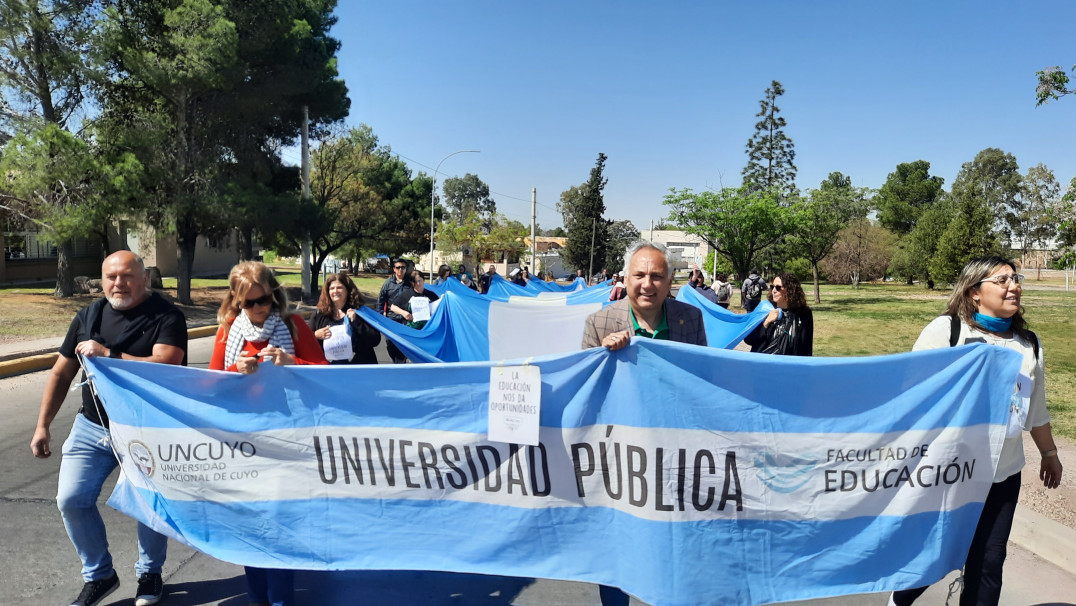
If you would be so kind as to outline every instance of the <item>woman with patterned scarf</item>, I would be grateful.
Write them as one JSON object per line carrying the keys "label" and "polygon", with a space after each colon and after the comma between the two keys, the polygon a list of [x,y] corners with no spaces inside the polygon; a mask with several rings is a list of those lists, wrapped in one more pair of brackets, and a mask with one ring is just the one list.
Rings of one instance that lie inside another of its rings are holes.
{"label": "woman with patterned scarf", "polygon": [[[219,326],[209,368],[249,374],[256,373],[259,363],[271,363],[279,366],[297,364],[327,364],[322,350],[312,331],[299,315],[290,313],[286,293],[269,268],[260,262],[242,262],[232,269],[229,276],[229,290],[218,312]],[[253,606],[286,606],[294,603],[294,572],[290,570],[245,567],[249,599]]]}

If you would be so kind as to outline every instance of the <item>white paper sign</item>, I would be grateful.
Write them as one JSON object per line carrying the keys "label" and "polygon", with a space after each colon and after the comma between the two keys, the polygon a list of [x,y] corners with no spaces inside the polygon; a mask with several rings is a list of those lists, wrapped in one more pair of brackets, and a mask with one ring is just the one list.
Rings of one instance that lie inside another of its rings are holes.
{"label": "white paper sign", "polygon": [[431,320],[430,300],[423,296],[418,296],[411,298],[410,303],[412,319],[412,322],[419,322]]}
{"label": "white paper sign", "polygon": [[1029,410],[1032,387],[1032,380],[1024,374],[1019,374],[1011,400],[1009,424],[1007,430],[1007,437],[1011,438],[1019,436],[1025,425]]}
{"label": "white paper sign", "polygon": [[539,439],[541,387],[540,367],[531,365],[506,367],[494,367],[490,369],[489,416],[489,440],[524,445],[538,445]]}
{"label": "white paper sign", "polygon": [[349,360],[353,357],[352,343],[349,322],[345,321],[343,324],[330,326],[331,336],[323,342],[325,356],[328,361]]}

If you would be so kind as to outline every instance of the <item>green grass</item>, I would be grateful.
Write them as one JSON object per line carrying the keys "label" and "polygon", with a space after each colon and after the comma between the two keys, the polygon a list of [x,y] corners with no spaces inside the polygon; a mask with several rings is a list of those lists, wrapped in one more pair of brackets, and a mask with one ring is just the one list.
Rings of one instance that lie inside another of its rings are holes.
{"label": "green grass", "polygon": [[[853,356],[876,355],[909,351],[921,330],[931,319],[944,312],[949,290],[940,290],[931,292],[919,286],[865,284],[856,289],[848,286],[822,284],[820,304],[813,304],[813,287],[805,284],[815,320],[814,354],[818,356]],[[1076,290],[1036,290],[1033,282],[1024,291],[1022,299],[1027,320],[1040,339],[1045,357],[1047,385],[1047,400],[1055,433],[1076,440],[1076,321],[1070,311],[1076,300]]]}

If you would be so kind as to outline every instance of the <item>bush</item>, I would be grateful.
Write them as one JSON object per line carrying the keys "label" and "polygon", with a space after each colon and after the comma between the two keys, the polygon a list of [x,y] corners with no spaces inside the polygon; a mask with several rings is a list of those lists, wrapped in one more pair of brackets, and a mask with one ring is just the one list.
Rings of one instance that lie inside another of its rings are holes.
{"label": "bush", "polygon": [[[801,258],[796,258],[785,262],[783,270],[786,273],[790,273],[803,283],[813,282],[813,273],[811,265],[807,259]],[[820,279],[822,278],[820,269]]]}

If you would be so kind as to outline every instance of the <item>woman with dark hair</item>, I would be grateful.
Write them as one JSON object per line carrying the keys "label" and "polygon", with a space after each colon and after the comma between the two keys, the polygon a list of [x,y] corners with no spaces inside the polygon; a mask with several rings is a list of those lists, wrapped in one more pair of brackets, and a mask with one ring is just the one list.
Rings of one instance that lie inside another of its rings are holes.
{"label": "woman with dark hair", "polygon": [[424,280],[422,272],[415,270],[411,275],[411,284],[403,288],[391,307],[392,311],[402,316],[409,327],[419,329],[424,327],[429,318],[418,321],[414,319],[412,300],[417,297],[426,299],[430,303],[438,300],[438,296],[433,292],[424,288]]}
{"label": "woman with dark hair", "polygon": [[377,364],[377,359],[374,349],[381,341],[381,333],[359,316],[356,310],[365,304],[365,300],[356,285],[346,273],[328,275],[325,280],[315,313],[308,322],[310,328],[319,342],[330,364]]}
{"label": "woman with dark hair", "polygon": [[[316,339],[307,324],[296,314],[291,313],[286,294],[270,268],[259,262],[241,262],[231,270],[229,277],[229,290],[218,311],[219,327],[208,369],[252,374],[256,372],[260,363],[270,362],[278,366],[297,364],[326,364],[326,360]],[[245,567],[249,601],[254,604],[284,606],[294,603],[294,570]]]}
{"label": "woman with dark hair", "polygon": [[781,273],[774,278],[767,297],[774,307],[759,326],[745,338],[744,342],[751,346],[751,351],[771,354],[784,355],[811,356],[813,351],[813,315],[806,303],[806,297],[799,281],[795,276],[787,273]]}
{"label": "woman with dark hair", "polygon": [[441,285],[446,283],[452,276],[451,268],[446,264],[442,264],[439,268],[438,273],[438,277],[434,280],[433,285]]}
{"label": "woman with dark hair", "polygon": [[[1017,272],[1015,261],[998,256],[989,256],[970,260],[962,270],[948,302],[946,315],[937,317],[927,325],[913,346],[913,351],[974,343],[983,343],[1015,350],[1024,357],[1020,373],[1032,378],[1030,402],[1023,430],[1029,431],[1041,455],[1039,477],[1046,488],[1058,488],[1062,474],[1062,467],[1052,435],[1049,415],[1046,408],[1044,366],[1042,351],[1036,335],[1029,330],[1023,317],[1021,303],[1023,275]],[[1002,584],[1002,569],[1021,484],[1021,470],[1025,463],[1022,433],[1005,439],[993,480],[971,543],[964,568],[960,605],[998,605]],[[924,587],[894,592],[889,604],[908,606],[927,589]]]}

